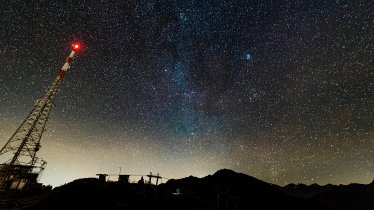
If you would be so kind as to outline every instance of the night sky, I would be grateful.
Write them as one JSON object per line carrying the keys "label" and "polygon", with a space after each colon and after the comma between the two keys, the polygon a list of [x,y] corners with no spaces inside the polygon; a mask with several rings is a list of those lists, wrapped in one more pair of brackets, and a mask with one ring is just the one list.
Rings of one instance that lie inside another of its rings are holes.
{"label": "night sky", "polygon": [[123,174],[147,174],[152,171],[168,178],[181,178],[191,175],[202,177],[226,167],[275,184],[300,183],[370,183],[374,177],[374,1],[362,0],[301,0],[297,1],[259,0],[175,0],[83,1],[14,0],[0,2],[0,145],[3,146],[33,107],[35,100],[41,97],[60,69],[69,53],[71,43],[76,40],[82,42],[83,50],[78,52],[71,68],[65,76],[41,142],[43,146],[38,154],[49,163],[40,182],[56,186],[83,177],[92,177],[99,173],[118,173],[120,167]]}

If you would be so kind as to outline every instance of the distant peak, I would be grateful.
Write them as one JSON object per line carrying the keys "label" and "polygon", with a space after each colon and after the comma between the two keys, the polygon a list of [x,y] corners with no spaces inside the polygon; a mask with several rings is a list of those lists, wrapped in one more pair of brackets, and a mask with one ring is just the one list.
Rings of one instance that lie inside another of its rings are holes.
{"label": "distant peak", "polygon": [[218,170],[218,171],[213,174],[215,175],[231,175],[236,174],[238,173],[234,171],[229,169],[222,169]]}

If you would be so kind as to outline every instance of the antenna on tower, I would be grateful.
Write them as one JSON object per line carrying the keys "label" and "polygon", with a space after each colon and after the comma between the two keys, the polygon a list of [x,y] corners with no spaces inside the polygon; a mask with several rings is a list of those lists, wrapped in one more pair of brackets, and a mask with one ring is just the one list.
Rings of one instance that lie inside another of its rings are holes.
{"label": "antenna on tower", "polygon": [[41,99],[37,100],[33,109],[10,138],[0,150],[0,161],[6,160],[0,165],[0,189],[16,189],[21,190],[31,186],[32,184],[36,184],[40,177],[46,166],[46,161],[36,156],[41,146],[40,141],[47,122],[48,121],[50,112],[53,106],[54,98],[59,89],[62,79],[69,68],[75,54],[81,47],[79,43],[72,43],[72,50],[61,69],[52,83],[47,89],[44,95]]}

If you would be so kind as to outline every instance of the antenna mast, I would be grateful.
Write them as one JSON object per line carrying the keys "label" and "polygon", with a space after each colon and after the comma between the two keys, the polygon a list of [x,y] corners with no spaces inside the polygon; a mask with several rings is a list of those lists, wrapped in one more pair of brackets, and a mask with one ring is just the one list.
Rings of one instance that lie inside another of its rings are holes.
{"label": "antenna mast", "polygon": [[50,86],[47,89],[44,95],[41,99],[37,100],[33,109],[6,143],[0,150],[0,160],[6,160],[0,166],[0,189],[17,189],[22,190],[28,185],[35,183],[39,180],[41,174],[46,166],[46,162],[42,159],[37,157],[36,154],[41,147],[40,142],[42,135],[49,117],[50,112],[53,106],[54,98],[59,89],[62,79],[69,68],[76,52],[81,48],[79,43],[72,44],[72,50],[67,58],[65,63]]}

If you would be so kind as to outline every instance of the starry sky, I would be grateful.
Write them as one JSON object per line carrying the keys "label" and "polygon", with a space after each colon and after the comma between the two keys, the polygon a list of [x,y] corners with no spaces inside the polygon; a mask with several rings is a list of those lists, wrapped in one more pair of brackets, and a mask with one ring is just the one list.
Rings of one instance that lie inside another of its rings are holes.
{"label": "starry sky", "polygon": [[225,167],[282,186],[289,183],[370,183],[374,177],[374,2],[369,0],[338,0],[334,1],[314,0],[283,1],[273,0],[139,0],[83,1],[13,0],[1,2],[0,10],[0,143],[4,145],[52,81],[68,55],[72,41],[81,41],[83,49],[77,53],[71,68],[65,76],[41,142],[43,146],[38,154],[49,163],[40,182],[57,186],[81,177],[92,177],[99,173],[118,173],[120,167],[123,174],[147,174],[151,171],[169,178],[181,178],[191,175],[203,177]]}

